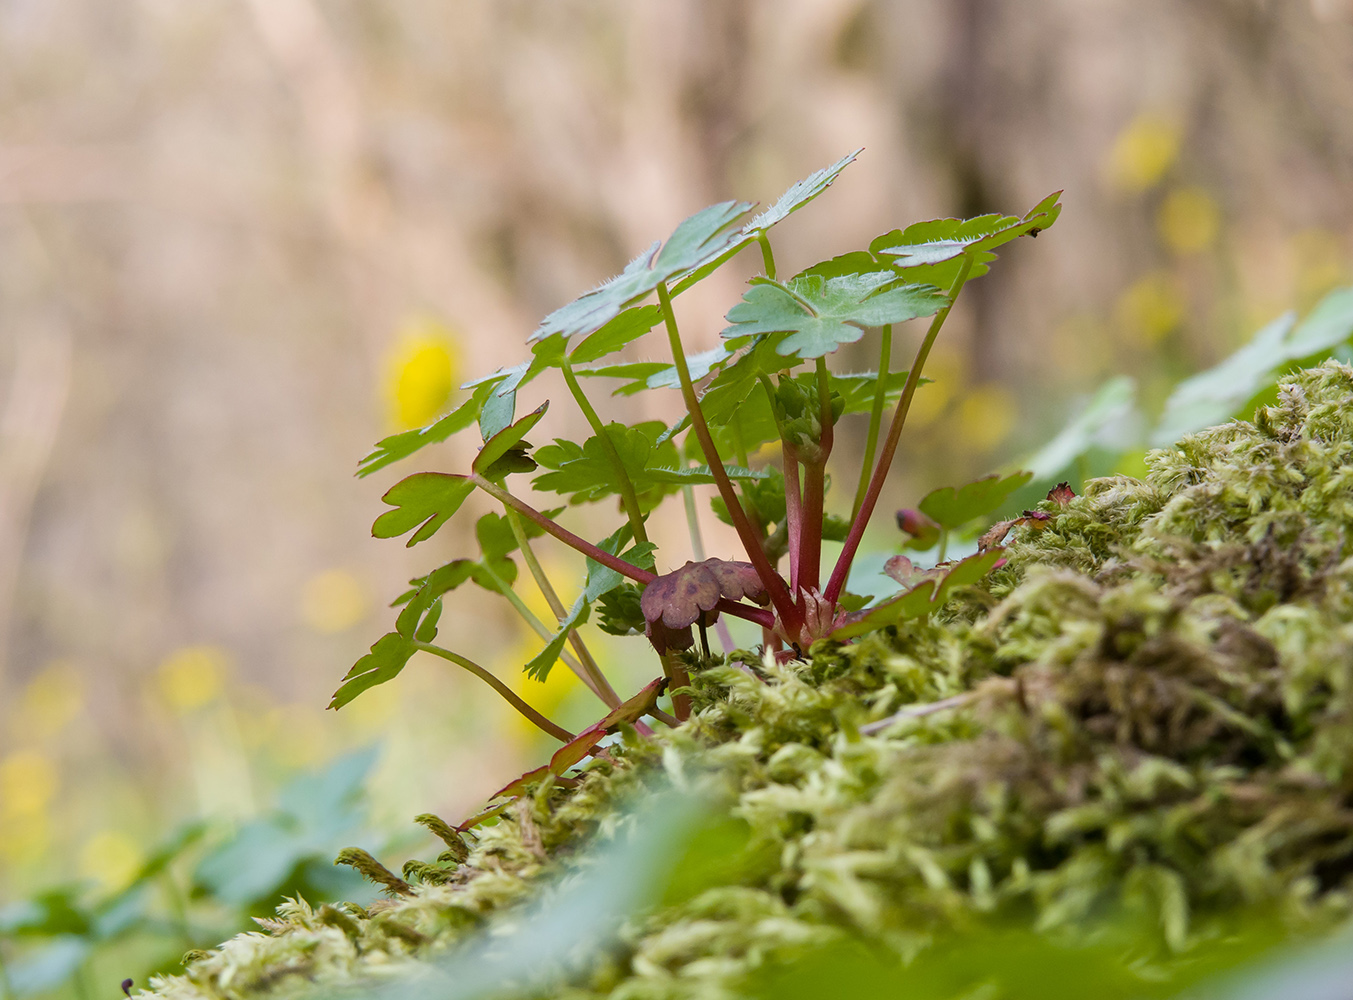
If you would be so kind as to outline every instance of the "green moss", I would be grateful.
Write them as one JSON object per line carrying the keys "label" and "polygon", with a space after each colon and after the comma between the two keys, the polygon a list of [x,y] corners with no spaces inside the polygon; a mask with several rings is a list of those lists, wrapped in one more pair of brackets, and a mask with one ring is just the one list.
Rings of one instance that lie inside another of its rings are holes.
{"label": "green moss", "polygon": [[[463,864],[409,865],[412,894],[368,909],[286,903],[263,933],[240,935],[155,987],[166,998],[272,996],[411,966],[481,928],[494,914],[530,897],[541,876],[567,870],[581,843],[612,830],[624,800],[664,771],[710,793],[746,832],[745,856],[754,859],[628,923],[617,948],[580,972],[566,995],[632,998],[733,996],[750,969],[845,935],[909,957],[942,932],[1000,918],[1052,935],[1084,935],[1111,916],[1136,913],[1154,927],[1161,956],[1218,933],[1237,909],[1260,905],[1294,931],[1314,931],[1348,915],[1353,871],[1353,369],[1331,362],[1283,381],[1277,405],[1148,455],[1148,477],[1097,479],[1040,529],[1014,530],[1005,565],[927,622],[912,622],[843,647],[821,642],[810,662],[764,663],[758,676],[726,665],[693,671],[694,719],[650,743],[631,739],[569,791],[542,787],[477,836]],[[897,713],[961,695],[944,711]]]}

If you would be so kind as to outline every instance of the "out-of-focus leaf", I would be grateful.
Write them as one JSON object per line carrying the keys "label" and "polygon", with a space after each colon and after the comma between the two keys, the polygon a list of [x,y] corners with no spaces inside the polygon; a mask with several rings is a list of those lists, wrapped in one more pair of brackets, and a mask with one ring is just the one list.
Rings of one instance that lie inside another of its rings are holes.
{"label": "out-of-focus leaf", "polygon": [[416,650],[411,639],[395,631],[385,635],[372,645],[370,652],[359,659],[345,676],[342,684],[332,697],[329,708],[338,709],[349,703],[364,691],[393,679],[400,673]]}
{"label": "out-of-focus leaf", "polygon": [[[243,825],[235,836],[204,858],[194,873],[195,882],[223,902],[240,907],[274,895],[309,861],[322,858],[327,869],[333,853],[359,830],[362,785],[374,762],[376,752],[369,748],[343,755],[319,772],[296,777],[279,795],[276,811]],[[343,884],[350,887],[352,879],[344,879]]]}
{"label": "out-of-focus leaf", "polygon": [[569,881],[567,891],[541,893],[538,902],[514,914],[509,925],[478,936],[419,970],[421,974],[372,984],[364,1000],[473,1000],[501,994],[504,983],[520,984],[521,992],[546,994],[557,976],[579,957],[603,946],[615,933],[623,920],[661,894],[674,856],[702,819],[702,808],[688,796],[671,790],[642,803],[635,811],[635,823],[621,824],[614,838],[594,845]]}
{"label": "out-of-focus leaf", "polygon": [[480,413],[494,386],[489,383],[476,388],[472,395],[451,413],[424,427],[383,438],[376,446],[375,450],[362,459],[359,464],[358,476],[363,477],[413,454],[427,445],[444,441],[459,432],[473,425],[480,417]]}
{"label": "out-of-focus leaf", "polygon": [[789,333],[775,345],[777,353],[808,359],[821,357],[863,337],[863,329],[933,315],[946,305],[949,299],[934,286],[906,285],[883,290],[898,279],[893,271],[879,271],[862,274],[848,274],[830,278],[811,276],[795,278],[784,284],[763,278],[755,279],[741,302],[727,314],[732,325],[723,331],[725,338],[752,334]]}
{"label": "out-of-focus leaf", "polygon": [[1293,313],[1285,313],[1261,329],[1249,343],[1215,366],[1180,383],[1173,392],[1150,439],[1152,445],[1163,448],[1172,444],[1180,437],[1235,417],[1254,396],[1273,383],[1285,367],[1297,361],[1313,360],[1349,340],[1353,332],[1353,287],[1329,293],[1299,325]]}
{"label": "out-of-focus leaf", "polygon": [[81,888],[75,884],[46,890],[31,898],[11,904],[0,911],[0,935],[31,936],[84,935],[90,931],[90,916],[76,900]]}
{"label": "out-of-focus leaf", "polygon": [[543,650],[529,661],[524,669],[528,676],[541,681],[545,680],[560,654],[570,632],[586,622],[590,611],[590,604],[585,595],[580,595],[566,616],[560,623],[556,632],[547,643]]}
{"label": "out-of-focus leaf", "polygon": [[15,963],[6,970],[9,987],[20,997],[43,993],[56,988],[70,979],[87,959],[91,951],[91,943],[84,938],[71,935],[56,937],[35,953]]}
{"label": "out-of-focus leaf", "polygon": [[978,517],[998,509],[1010,495],[1033,478],[1033,472],[1017,472],[1003,478],[996,473],[959,487],[943,487],[930,492],[919,504],[919,511],[943,528],[953,530]]}
{"label": "out-of-focus leaf", "polygon": [[618,316],[625,308],[636,304],[655,290],[658,285],[716,255],[740,238],[740,231],[730,229],[752,206],[748,203],[729,201],[715,204],[692,215],[678,225],[664,245],[656,243],[629,263],[622,272],[579,298],[548,315],[528,339],[534,341],[558,334],[567,337],[594,333]]}
{"label": "out-of-focus leaf", "polygon": [[372,535],[379,538],[396,537],[419,527],[406,545],[411,546],[432,536],[455,513],[474,490],[473,482],[466,476],[437,473],[417,473],[394,485],[382,498],[384,502],[396,508],[379,516],[373,524]]}
{"label": "out-of-focus leaf", "polygon": [[1022,460],[1019,464],[1032,471],[1036,480],[1050,480],[1094,447],[1120,448],[1129,446],[1136,437],[1140,423],[1140,416],[1135,406],[1136,382],[1128,376],[1118,376],[1107,381],[1099,388],[1086,406],[1050,441],[1030,457]]}

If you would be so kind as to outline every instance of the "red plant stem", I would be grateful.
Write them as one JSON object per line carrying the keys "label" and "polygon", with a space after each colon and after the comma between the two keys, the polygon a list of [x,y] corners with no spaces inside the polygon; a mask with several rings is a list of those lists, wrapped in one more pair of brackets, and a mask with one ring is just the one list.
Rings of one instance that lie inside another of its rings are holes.
{"label": "red plant stem", "polygon": [[686,408],[691,417],[692,425],[718,489],[745,550],[783,621],[797,629],[800,617],[786,585],[770,564],[758,537],[734,491],[695,394],[666,284],[658,283],[657,290]]}
{"label": "red plant stem", "polygon": [[862,462],[859,480],[852,508],[852,521],[858,515],[868,484],[876,452],[883,408],[886,398],[886,385],[890,367],[892,336],[892,324],[886,324],[881,329],[880,357],[877,374],[878,380],[870,413],[870,419],[865,452]]}
{"label": "red plant stem", "polygon": [[799,564],[799,584],[802,589],[816,589],[820,579],[821,546],[825,496],[825,472],[826,462],[833,446],[834,434],[830,396],[829,372],[824,358],[817,358],[817,382],[820,414],[819,453],[813,462],[805,464],[804,489]]}
{"label": "red plant stem", "polygon": [[800,553],[803,524],[803,499],[801,495],[799,472],[799,461],[796,449],[782,439],[783,470],[785,485],[786,509],[786,527],[790,565],[790,587],[791,593],[797,594],[800,586]]}
{"label": "red plant stem", "polygon": [[475,485],[497,499],[513,508],[537,524],[549,534],[599,563],[645,586],[656,578],[656,574],[642,569],[605,551],[567,530],[504,489],[476,474],[472,479]]}
{"label": "red plant stem", "polygon": [[713,610],[735,616],[754,623],[766,628],[773,628],[775,621],[774,614],[768,609],[753,607],[721,597]]}
{"label": "red plant stem", "polygon": [[804,464],[804,491],[798,562],[798,591],[817,588],[819,584],[822,533],[825,493],[825,461]]}
{"label": "red plant stem", "polygon": [[962,266],[949,293],[949,302],[935,317],[920,346],[894,413],[881,454],[860,509],[853,522],[823,597],[830,604],[835,604],[843,589],[850,568],[878,499],[898,445],[907,414],[926,359],[972,268],[973,257],[965,253]]}

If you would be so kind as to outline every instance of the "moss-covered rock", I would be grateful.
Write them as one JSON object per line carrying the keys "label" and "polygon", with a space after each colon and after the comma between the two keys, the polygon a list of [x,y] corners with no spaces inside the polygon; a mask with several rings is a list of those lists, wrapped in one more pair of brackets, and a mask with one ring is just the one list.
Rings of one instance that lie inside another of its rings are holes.
{"label": "moss-covered rock", "polygon": [[1000,918],[1050,934],[1082,934],[1109,915],[1145,914],[1165,955],[1217,932],[1239,908],[1261,906],[1295,930],[1317,930],[1347,915],[1353,883],[1353,369],[1331,362],[1283,381],[1278,404],[1148,456],[1148,477],[1097,479],[1068,504],[1045,503],[1050,520],[1013,530],[1004,566],[928,620],[874,634],[848,647],[819,642],[810,660],[746,668],[693,664],[695,717],[650,742],[631,738],[569,789],[541,787],[477,835],[466,863],[409,865],[396,899],[368,908],[287,902],[262,933],[240,935],[154,987],[165,998],[271,996],[388,972],[446,950],[531,893],[542,877],[568,869],[580,845],[611,832],[626,798],[665,772],[707,792],[746,833],[740,852],[757,863],[732,865],[725,879],[631,920],[615,949],[580,972],[565,994],[619,998],[735,996],[748,971],[838,936],[856,937],[905,957],[924,949],[940,932]]}

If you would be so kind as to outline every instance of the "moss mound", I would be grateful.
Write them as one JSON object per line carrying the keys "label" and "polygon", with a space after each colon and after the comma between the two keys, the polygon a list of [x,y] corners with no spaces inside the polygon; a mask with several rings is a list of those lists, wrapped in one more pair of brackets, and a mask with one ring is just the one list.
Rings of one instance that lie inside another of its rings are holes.
{"label": "moss mound", "polygon": [[1277,404],[1148,456],[1148,477],[1097,479],[1065,507],[1045,503],[1046,527],[1014,530],[1004,566],[928,620],[886,630],[847,647],[820,642],[809,661],[744,669],[693,664],[696,714],[688,725],[645,743],[631,738],[569,790],[542,787],[480,833],[464,864],[410,865],[400,897],[372,907],[284,905],[262,933],[244,934],[189,962],[186,975],[156,982],[154,993],[165,998],[271,996],[388,973],[453,948],[502,910],[531,896],[543,876],[569,871],[580,845],[611,833],[626,798],[666,773],[709,793],[744,834],[725,876],[630,921],[613,951],[583,968],[556,995],[626,998],[736,996],[748,971],[832,938],[857,938],[906,959],[949,929],[1000,919],[1047,934],[1082,934],[1114,914],[1145,916],[1166,956],[1220,932],[1239,909],[1260,906],[1296,931],[1318,930],[1348,915],[1353,877],[1353,369],[1332,362],[1284,380]]}

